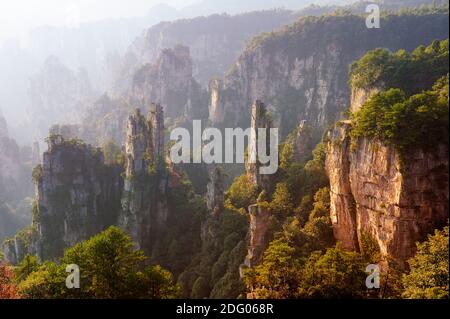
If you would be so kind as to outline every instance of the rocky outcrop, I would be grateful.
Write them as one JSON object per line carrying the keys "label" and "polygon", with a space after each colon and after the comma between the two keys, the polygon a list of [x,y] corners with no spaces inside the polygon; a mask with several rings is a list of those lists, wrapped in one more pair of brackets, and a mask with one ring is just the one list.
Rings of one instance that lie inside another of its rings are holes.
{"label": "rocky outcrop", "polygon": [[48,151],[44,153],[42,164],[36,167],[33,172],[33,178],[35,183],[36,197],[33,209],[33,225],[17,235],[11,240],[7,242],[4,249],[6,258],[13,263],[17,263],[26,254],[36,254],[41,260],[54,259],[63,255],[63,250],[102,231],[109,226],[116,223],[120,207],[120,198],[123,187],[120,167],[106,166],[103,160],[103,155],[99,149],[74,140],[65,141],[61,136],[51,136],[49,140]]}
{"label": "rocky outcrop", "polygon": [[[359,16],[342,16],[310,17],[301,19],[295,24],[280,31],[260,36],[250,41],[245,51],[237,60],[223,79],[212,83],[211,90],[210,118],[216,125],[228,127],[246,127],[251,115],[248,106],[257,99],[263,100],[274,117],[274,122],[280,129],[282,138],[291,132],[301,120],[305,120],[313,127],[324,129],[340,118],[340,114],[350,105],[350,91],[348,87],[348,66],[370,49],[384,47],[394,51],[401,49],[411,50],[424,43],[428,43],[435,39],[443,39],[448,37],[448,15],[444,14],[391,16],[381,22],[383,27],[375,30],[366,28],[365,19]],[[416,33],[408,31],[418,25],[424,26]]]}
{"label": "rocky outcrop", "polygon": [[426,235],[445,225],[448,219],[448,148],[442,144],[436,154],[431,154],[418,150],[410,154],[401,165],[399,154],[390,146],[386,146],[376,140],[360,139],[352,151],[350,147],[349,123],[343,125],[335,130],[328,148],[327,169],[330,178],[331,194],[331,218],[336,239],[347,249],[360,250],[361,237],[369,234],[379,246],[381,254],[395,259],[405,266],[405,261],[415,253],[416,242],[426,239]]}
{"label": "rocky outcrop", "polygon": [[381,91],[381,89],[379,88],[372,88],[368,89],[362,88],[352,88],[351,97],[350,108],[350,112],[353,113],[359,110],[368,99],[373,95]]}
{"label": "rocky outcrop", "polygon": [[216,166],[211,166],[213,167],[209,167],[209,180],[207,186],[206,202],[207,208],[211,215],[216,216],[222,211],[224,204],[224,178],[223,174],[222,169]]}
{"label": "rocky outcrop", "polygon": [[165,116],[175,119],[186,114],[190,117],[199,119],[207,117],[206,101],[202,101],[203,95],[201,87],[194,79],[192,73],[192,61],[190,55],[189,48],[180,46],[176,46],[175,48],[162,50],[159,55],[154,64],[147,64],[141,68],[134,74],[131,92],[131,96],[138,100],[142,100],[146,102],[156,101],[166,106],[165,112]]}
{"label": "rocky outcrop", "polygon": [[[270,115],[267,110],[265,104],[258,100],[252,105],[251,118],[251,125],[252,133],[250,137],[248,151],[248,158],[245,164],[246,172],[254,186],[256,186],[263,190],[270,192],[272,185],[272,180],[271,175],[264,175],[259,172],[262,165],[259,159],[259,139],[261,138],[259,128],[266,129],[266,153],[269,149],[270,145],[270,128],[272,127],[272,123]],[[250,161],[250,157],[253,157],[253,161]]]}
{"label": "rocky outcrop", "polygon": [[314,148],[317,141],[314,135],[314,131],[312,127],[310,127],[304,120],[300,122],[297,128],[293,133],[292,139],[290,135],[286,142],[288,143],[292,143],[293,151],[293,159],[295,162],[302,163],[309,159],[311,153]]}
{"label": "rocky outcrop", "polygon": [[[406,261],[415,254],[416,242],[425,240],[427,235],[446,224],[449,218],[448,209],[449,190],[448,185],[448,146],[437,142],[435,153],[427,153],[419,148],[401,157],[393,145],[386,145],[377,140],[364,137],[352,142],[350,134],[352,123],[348,120],[339,122],[329,134],[326,168],[330,179],[330,196],[331,200],[330,213],[335,237],[347,250],[364,250],[364,241],[371,240],[378,246],[382,257],[395,260],[401,267],[406,267]],[[360,90],[353,90],[354,94],[351,99],[355,104],[351,106],[351,110],[357,111],[377,90]]]}
{"label": "rocky outcrop", "polygon": [[215,237],[217,230],[215,228],[216,224],[215,222],[220,219],[223,212],[224,206],[224,178],[225,180],[224,174],[221,168],[215,165],[211,165],[207,167],[209,179],[208,179],[206,197],[206,206],[208,214],[205,220],[202,221],[201,230],[201,237],[203,242],[206,242],[211,239]]}
{"label": "rocky outcrop", "polygon": [[154,63],[160,51],[180,44],[190,48],[194,65],[194,76],[201,84],[206,86],[210,79],[216,76],[222,76],[244,48],[247,39],[261,32],[269,31],[294,21],[299,16],[288,10],[269,10],[258,12],[252,12],[234,16],[230,16],[226,14],[208,16],[160,23],[146,30],[144,34],[136,40],[130,48],[127,59],[141,64]]}
{"label": "rocky outcrop", "polygon": [[265,250],[266,249],[270,239],[269,226],[269,221],[271,213],[269,208],[261,204],[256,204],[249,207],[250,225],[250,239],[248,247],[248,252],[244,264],[248,267],[253,267],[257,265],[262,261],[262,257]]}
{"label": "rocky outcrop", "polygon": [[152,110],[147,118],[141,114],[139,108],[128,118],[126,150],[126,170],[124,194],[122,201],[122,212],[120,218],[120,225],[129,233],[140,248],[148,250],[158,233],[163,228],[168,217],[168,208],[166,194],[168,179],[165,170],[164,143],[164,114],[161,105],[153,105]]}
{"label": "rocky outcrop", "polygon": [[14,235],[17,231],[28,223],[29,219],[22,215],[22,211],[27,210],[27,205],[24,199],[32,194],[33,190],[30,178],[31,168],[29,163],[30,159],[22,150],[18,145],[15,140],[10,137],[6,121],[0,113],[0,244],[8,236]]}

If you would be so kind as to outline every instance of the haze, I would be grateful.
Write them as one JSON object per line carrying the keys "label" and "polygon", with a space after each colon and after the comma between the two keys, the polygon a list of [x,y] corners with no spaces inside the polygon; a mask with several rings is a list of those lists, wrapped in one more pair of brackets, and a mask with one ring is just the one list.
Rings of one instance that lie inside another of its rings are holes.
{"label": "haze", "polygon": [[178,8],[199,2],[199,0],[134,0],[125,2],[122,0],[79,0],[75,1],[71,0],[18,0],[14,1],[0,1],[0,19],[1,23],[0,34],[0,43],[6,39],[12,37],[25,34],[30,28],[44,25],[61,26],[66,25],[70,26],[76,23],[80,23],[110,18],[142,16],[155,5],[162,3]]}

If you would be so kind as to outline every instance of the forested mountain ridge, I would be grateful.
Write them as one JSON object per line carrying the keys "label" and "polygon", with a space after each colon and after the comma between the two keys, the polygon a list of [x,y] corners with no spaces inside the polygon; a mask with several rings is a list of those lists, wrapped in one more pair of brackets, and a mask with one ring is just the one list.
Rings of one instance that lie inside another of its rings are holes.
{"label": "forested mountain ridge", "polygon": [[[214,81],[211,86],[210,119],[219,126],[241,126],[249,120],[249,106],[256,98],[265,101],[275,118],[276,123],[283,123],[282,132],[284,137],[296,127],[300,120],[305,120],[313,126],[323,129],[337,120],[350,104],[350,93],[348,85],[348,66],[369,50],[381,47],[395,51],[401,49],[412,50],[421,44],[448,37],[448,13],[422,14],[389,15],[381,19],[382,29],[366,29],[364,17],[352,15],[334,15],[304,18],[283,30],[261,35],[250,41],[245,51],[223,79]],[[412,28],[417,32],[411,33]],[[422,27],[416,29],[417,24]]]}

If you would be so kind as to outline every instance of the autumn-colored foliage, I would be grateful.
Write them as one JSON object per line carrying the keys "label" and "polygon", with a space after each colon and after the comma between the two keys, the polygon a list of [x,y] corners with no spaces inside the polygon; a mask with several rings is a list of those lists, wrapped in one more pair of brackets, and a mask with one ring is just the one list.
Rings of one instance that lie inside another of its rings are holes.
{"label": "autumn-colored foliage", "polygon": [[10,266],[6,264],[2,263],[0,263],[0,299],[18,299],[19,295],[17,291],[16,286],[13,282],[14,274]]}

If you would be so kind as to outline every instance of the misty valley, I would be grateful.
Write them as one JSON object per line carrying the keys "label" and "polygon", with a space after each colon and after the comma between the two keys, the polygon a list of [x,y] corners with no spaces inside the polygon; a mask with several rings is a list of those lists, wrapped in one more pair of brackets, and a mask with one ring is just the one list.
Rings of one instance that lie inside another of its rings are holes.
{"label": "misty valley", "polygon": [[[0,41],[0,299],[240,299],[240,304],[223,304],[226,314],[273,314],[277,308],[270,304],[245,304],[244,299],[449,299],[449,191],[448,187],[449,111],[449,0],[299,1],[240,1],[194,0],[183,6],[177,1],[163,1],[144,16],[109,18],[66,25],[33,28],[23,40]],[[179,303],[175,313],[209,317],[221,311],[221,306]]]}

